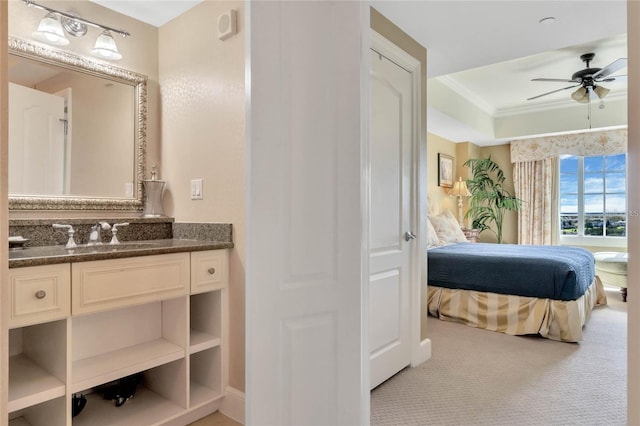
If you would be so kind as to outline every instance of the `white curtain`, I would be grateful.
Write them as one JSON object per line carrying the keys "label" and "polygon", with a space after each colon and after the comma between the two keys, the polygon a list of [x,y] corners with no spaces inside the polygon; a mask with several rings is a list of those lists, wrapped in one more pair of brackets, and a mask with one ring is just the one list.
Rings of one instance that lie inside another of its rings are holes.
{"label": "white curtain", "polygon": [[549,245],[556,244],[559,230],[558,212],[558,202],[557,198],[558,188],[557,157],[533,161],[516,162],[513,169],[515,192],[517,197],[522,200],[522,205],[518,213],[518,244]]}

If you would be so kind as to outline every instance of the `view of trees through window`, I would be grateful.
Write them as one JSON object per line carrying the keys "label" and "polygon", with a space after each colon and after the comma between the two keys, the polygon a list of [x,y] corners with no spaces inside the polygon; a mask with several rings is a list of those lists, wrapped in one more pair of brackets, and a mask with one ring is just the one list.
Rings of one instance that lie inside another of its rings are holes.
{"label": "view of trees through window", "polygon": [[610,237],[626,237],[626,154],[582,157],[570,155],[560,156],[560,226],[562,235],[576,235]]}

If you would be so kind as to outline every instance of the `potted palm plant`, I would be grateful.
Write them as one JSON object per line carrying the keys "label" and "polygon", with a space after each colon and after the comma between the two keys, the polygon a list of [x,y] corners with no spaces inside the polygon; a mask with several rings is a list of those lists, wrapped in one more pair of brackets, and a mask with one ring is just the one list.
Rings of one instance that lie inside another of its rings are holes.
{"label": "potted palm plant", "polygon": [[506,211],[517,211],[521,205],[521,200],[507,190],[503,186],[505,179],[504,173],[498,164],[489,157],[482,159],[469,159],[463,165],[470,168],[472,173],[472,179],[467,180],[467,186],[471,194],[469,209],[464,218],[471,218],[473,228],[481,232],[488,230],[496,235],[498,243],[502,243],[503,220]]}

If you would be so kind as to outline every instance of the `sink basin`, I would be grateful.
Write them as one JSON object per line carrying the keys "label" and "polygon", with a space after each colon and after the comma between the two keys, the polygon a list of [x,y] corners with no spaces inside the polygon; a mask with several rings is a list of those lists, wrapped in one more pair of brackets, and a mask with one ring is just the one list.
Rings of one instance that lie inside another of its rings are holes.
{"label": "sink basin", "polygon": [[152,242],[123,242],[113,245],[109,244],[95,245],[87,246],[89,245],[80,245],[72,249],[67,249],[70,254],[96,253],[113,252],[128,250],[150,249],[159,246],[159,244]]}

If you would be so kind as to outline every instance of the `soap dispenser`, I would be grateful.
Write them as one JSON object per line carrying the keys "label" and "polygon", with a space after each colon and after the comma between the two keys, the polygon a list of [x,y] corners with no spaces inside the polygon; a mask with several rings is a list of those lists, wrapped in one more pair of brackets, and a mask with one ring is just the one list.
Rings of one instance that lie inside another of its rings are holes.
{"label": "soap dispenser", "polygon": [[143,211],[143,217],[165,217],[162,201],[162,196],[165,182],[161,180],[158,180],[157,170],[155,165],[152,165],[151,180],[142,180],[145,193],[145,201]]}

